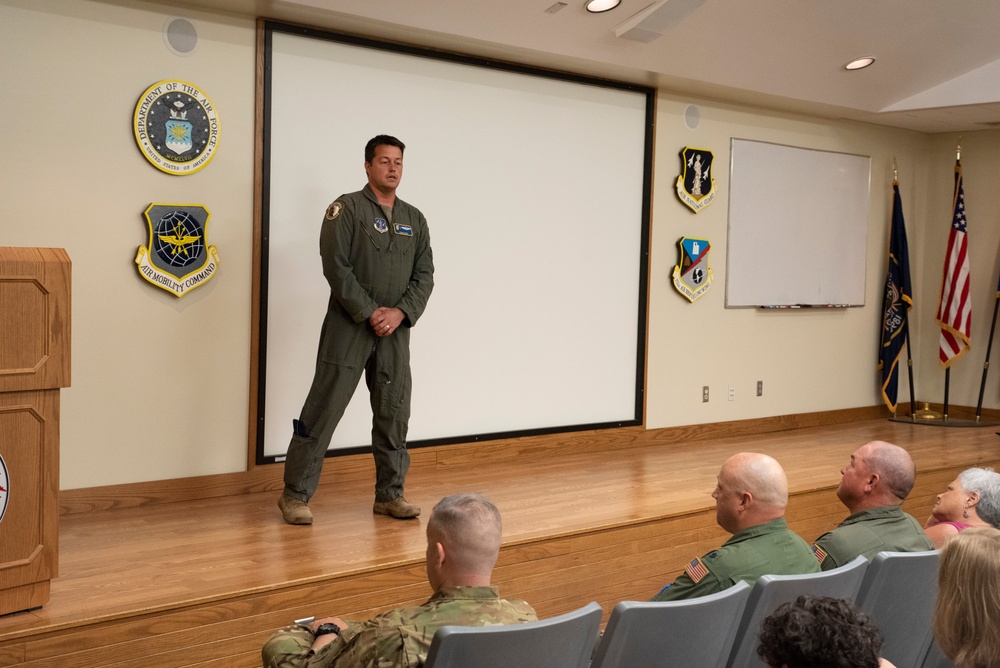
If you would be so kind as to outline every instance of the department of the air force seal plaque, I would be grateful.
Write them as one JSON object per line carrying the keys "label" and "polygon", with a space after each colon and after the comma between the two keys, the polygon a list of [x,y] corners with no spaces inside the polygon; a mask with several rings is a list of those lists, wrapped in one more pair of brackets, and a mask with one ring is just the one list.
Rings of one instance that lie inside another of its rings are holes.
{"label": "department of the air force seal plaque", "polygon": [[178,297],[182,297],[213,278],[218,268],[219,260],[216,247],[208,245],[206,238],[210,213],[203,205],[191,204],[163,204],[151,203],[144,213],[149,231],[148,245],[139,247],[135,260],[140,274],[144,279]]}
{"label": "department of the air force seal plaque", "polygon": [[218,115],[212,102],[202,91],[192,84],[178,80],[164,80],[150,86],[140,97],[135,110],[133,128],[138,145],[144,156],[157,168],[166,173],[177,175],[187,175],[200,170],[210,162],[218,146],[220,129]]}

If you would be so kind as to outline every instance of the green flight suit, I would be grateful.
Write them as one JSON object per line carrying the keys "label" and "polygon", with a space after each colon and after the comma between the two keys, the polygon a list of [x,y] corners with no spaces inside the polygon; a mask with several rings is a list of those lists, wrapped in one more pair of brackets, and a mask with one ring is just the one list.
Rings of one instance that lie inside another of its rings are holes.
{"label": "green flight suit", "polygon": [[[418,209],[397,198],[388,217],[368,184],[361,191],[340,196],[328,209],[321,226],[320,245],[324,274],[332,290],[321,333],[314,378],[299,418],[295,423],[284,469],[285,493],[306,503],[315,492],[331,438],[364,373],[373,413],[372,445],[376,468],[375,501],[389,501],[403,494],[403,484],[410,460],[406,445],[411,393],[409,354],[410,329],[423,312],[433,287],[433,259],[426,219]],[[380,306],[401,308],[405,315],[402,323],[390,336],[378,337],[367,319]]]}
{"label": "green flight suit", "polygon": [[537,620],[536,612],[525,601],[500,599],[495,587],[445,587],[435,593],[424,605],[389,611],[365,622],[348,622],[348,628],[337,638],[316,652],[310,649],[315,637],[307,627],[295,625],[276,632],[265,644],[262,650],[263,668],[418,668],[424,665],[433,635],[438,629],[446,625],[474,626],[518,624]]}
{"label": "green flight suit", "polygon": [[734,534],[719,548],[689,563],[683,574],[653,597],[651,601],[667,601],[694,598],[722,591],[743,580],[752,586],[760,576],[767,574],[801,574],[819,572],[819,566],[807,543],[788,528],[784,517],[744,529]]}
{"label": "green flight suit", "polygon": [[860,511],[849,516],[835,529],[819,537],[813,546],[813,551],[823,570],[830,570],[848,563],[860,555],[870,560],[880,551],[918,552],[934,549],[932,541],[927,537],[918,521],[910,515],[903,512],[900,506],[883,506]]}

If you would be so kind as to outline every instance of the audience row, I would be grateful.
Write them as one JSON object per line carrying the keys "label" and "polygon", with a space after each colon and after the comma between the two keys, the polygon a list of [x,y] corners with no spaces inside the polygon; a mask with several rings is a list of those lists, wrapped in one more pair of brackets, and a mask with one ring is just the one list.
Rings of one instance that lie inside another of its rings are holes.
{"label": "audience row", "polygon": [[[946,595],[963,589],[953,578],[973,578],[989,590],[991,610],[1000,610],[1000,542],[975,528],[1000,525],[1000,473],[980,468],[965,470],[941,495],[924,527],[900,508],[915,482],[915,467],[906,449],[876,440],[857,449],[841,472],[837,495],[850,514],[839,526],[819,537],[811,547],[788,527],[784,517],[788,499],[788,482],[781,465],[769,455],[742,452],[728,459],[719,471],[714,492],[717,524],[732,535],[721,547],[688,562],[683,573],[650,599],[656,601],[687,599],[722,591],[743,580],[752,586],[761,575],[806,574],[837,568],[862,555],[868,559],[883,551],[912,552],[930,550],[969,533],[950,559],[947,545],[942,558],[941,594],[935,627],[942,649],[962,668],[995,668],[1000,660],[984,663],[970,644],[970,634],[980,633],[994,621],[952,628],[947,622],[961,617],[960,611],[975,603],[970,596]],[[264,668],[386,666],[421,667],[436,629],[448,625],[474,626],[521,623],[537,619],[534,609],[523,601],[502,599],[490,580],[501,543],[501,516],[494,504],[478,494],[449,495],[436,505],[427,526],[426,570],[434,594],[424,605],[389,611],[363,623],[331,617],[293,625],[275,633],[263,647]],[[778,619],[795,618],[798,624],[831,624],[830,619],[853,620],[842,637],[857,645],[871,623],[836,602],[816,598],[779,611]],[[946,572],[945,562],[971,563],[966,546],[992,541],[993,571]],[[761,656],[773,666],[818,665],[779,660],[764,653],[765,638],[788,633],[788,621],[772,622],[773,630],[762,632]]]}

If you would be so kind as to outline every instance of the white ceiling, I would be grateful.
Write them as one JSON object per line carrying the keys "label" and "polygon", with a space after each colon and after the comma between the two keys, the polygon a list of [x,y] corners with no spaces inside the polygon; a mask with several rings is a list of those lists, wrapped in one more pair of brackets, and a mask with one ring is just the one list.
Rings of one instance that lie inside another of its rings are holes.
{"label": "white ceiling", "polygon": [[[416,45],[655,86],[680,95],[691,95],[746,105],[864,121],[930,133],[963,132],[1000,127],[1000,0],[622,0],[620,7],[602,14],[587,14],[583,0],[568,0],[558,12],[546,12],[556,0],[176,0],[174,4],[273,18]],[[646,43],[616,36],[615,29],[652,5],[662,5],[657,15],[679,14],[654,41]],[[877,58],[873,67],[854,72],[844,70],[845,63],[866,54]]]}

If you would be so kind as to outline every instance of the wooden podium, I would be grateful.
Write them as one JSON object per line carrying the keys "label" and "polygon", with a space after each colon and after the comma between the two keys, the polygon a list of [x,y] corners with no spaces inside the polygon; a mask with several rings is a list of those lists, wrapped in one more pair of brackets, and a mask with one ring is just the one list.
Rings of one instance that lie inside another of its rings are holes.
{"label": "wooden podium", "polygon": [[58,570],[59,413],[60,388],[70,385],[71,313],[71,263],[64,249],[0,247],[0,615],[40,607],[49,600],[50,582]]}

